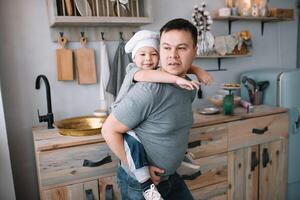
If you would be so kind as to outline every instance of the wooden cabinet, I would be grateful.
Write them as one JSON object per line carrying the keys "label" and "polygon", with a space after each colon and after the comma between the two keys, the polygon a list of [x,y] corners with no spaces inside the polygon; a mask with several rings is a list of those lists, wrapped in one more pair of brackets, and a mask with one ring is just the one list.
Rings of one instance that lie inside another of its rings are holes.
{"label": "wooden cabinet", "polygon": [[[185,181],[196,200],[280,200],[285,199],[287,183],[287,160],[288,138],[288,117],[287,110],[280,108],[272,108],[264,105],[254,107],[254,113],[248,113],[242,108],[236,108],[233,116],[217,115],[206,115],[194,114],[194,125],[190,132],[189,145],[187,156],[194,166],[201,166],[192,172],[181,170],[180,175],[187,175]],[[42,200],[79,200],[92,199],[101,200],[112,199],[117,200],[121,199],[116,180],[117,159],[108,148],[101,135],[88,136],[82,137],[61,136],[56,129],[49,130],[44,127],[34,127],[33,131],[40,195]]]}
{"label": "wooden cabinet", "polygon": [[266,143],[259,145],[255,145],[255,146],[229,152],[228,166],[230,166],[228,172],[228,199],[267,199],[272,200],[276,199],[280,200],[285,199],[287,180],[287,139],[283,139],[273,142]]}
{"label": "wooden cabinet", "polygon": [[56,129],[49,130],[44,127],[35,127],[33,130],[33,135],[35,148],[36,162],[38,173],[38,177],[40,196],[42,200],[88,200],[92,199],[97,200],[116,199],[121,199],[120,196],[116,181],[116,174],[115,174],[118,161],[116,157],[110,150],[100,135],[81,137],[61,136]]}
{"label": "wooden cabinet", "polygon": [[200,175],[191,180],[185,180],[195,199],[202,200],[207,199],[250,200],[272,200],[276,199],[280,200],[285,199],[287,183],[288,115],[286,110],[278,108],[272,108],[265,106],[256,106],[254,113],[247,114],[245,110],[238,108],[235,109],[235,114],[229,117],[222,115],[206,116],[195,114],[195,124],[191,130],[187,156],[193,164],[200,166]]}

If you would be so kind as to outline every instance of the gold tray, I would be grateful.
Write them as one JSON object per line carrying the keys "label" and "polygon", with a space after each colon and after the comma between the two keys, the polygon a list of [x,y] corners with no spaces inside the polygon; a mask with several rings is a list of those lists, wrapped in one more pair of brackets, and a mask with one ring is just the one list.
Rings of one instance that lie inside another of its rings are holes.
{"label": "gold tray", "polygon": [[102,125],[107,117],[87,116],[82,116],[80,117],[68,118],[63,120],[57,121],[53,124],[58,128],[59,132],[61,135],[70,136],[84,136],[100,134],[101,132]]}

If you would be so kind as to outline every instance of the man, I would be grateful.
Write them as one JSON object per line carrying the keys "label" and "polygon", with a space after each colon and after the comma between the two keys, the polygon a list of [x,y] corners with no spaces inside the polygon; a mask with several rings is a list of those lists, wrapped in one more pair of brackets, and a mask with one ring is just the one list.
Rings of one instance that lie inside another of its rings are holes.
{"label": "man", "polygon": [[[158,191],[164,199],[184,199],[186,200],[193,199],[190,192],[182,179],[176,174],[176,170],[179,166],[184,157],[188,142],[188,134],[193,122],[192,107],[191,105],[195,96],[195,91],[186,90],[172,84],[150,83],[140,82],[135,84],[130,91],[118,106],[109,116],[103,125],[102,130],[102,134],[110,148],[123,163],[118,169],[118,181],[122,196],[122,199],[143,199],[143,191],[141,186],[127,170],[127,161],[125,153],[122,134],[130,130],[134,130],[144,146],[147,154],[149,163],[153,165],[150,169],[152,181],[157,184]],[[189,21],[182,19],[175,19],[170,21],[161,28],[160,33],[160,52],[161,70],[177,76],[185,77],[187,72],[190,68],[193,60],[196,54],[197,34],[197,30]],[[155,190],[153,194],[155,197]]]}

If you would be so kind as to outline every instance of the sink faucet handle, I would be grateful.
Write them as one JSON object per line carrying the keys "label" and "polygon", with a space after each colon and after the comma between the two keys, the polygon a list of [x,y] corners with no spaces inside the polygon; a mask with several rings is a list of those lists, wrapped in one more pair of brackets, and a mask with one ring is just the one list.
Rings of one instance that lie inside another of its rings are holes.
{"label": "sink faucet handle", "polygon": [[44,117],[40,115],[40,112],[38,108],[38,114],[39,122],[42,122],[44,120],[42,118]]}
{"label": "sink faucet handle", "polygon": [[39,122],[47,122],[47,116],[45,115],[40,115],[39,110],[38,108],[37,110]]}

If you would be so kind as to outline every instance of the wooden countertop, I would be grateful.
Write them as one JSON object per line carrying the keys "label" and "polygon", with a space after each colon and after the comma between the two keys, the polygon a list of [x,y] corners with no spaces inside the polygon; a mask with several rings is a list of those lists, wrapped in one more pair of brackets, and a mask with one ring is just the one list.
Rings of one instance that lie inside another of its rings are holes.
{"label": "wooden countertop", "polygon": [[[33,127],[33,137],[36,151],[44,151],[63,148],[71,146],[76,146],[85,144],[89,144],[101,142],[105,142],[101,134],[97,135],[80,137],[68,136],[63,136],[58,133],[58,129],[49,129],[45,126],[37,126]],[[234,109],[234,115],[228,116],[222,114],[208,115],[204,115],[200,114],[195,111],[194,114],[194,123],[193,127],[199,127],[233,121],[257,117],[280,113],[287,112],[287,109],[283,108],[273,107],[262,105],[254,106],[254,112],[248,114],[244,108],[239,107]]]}
{"label": "wooden countertop", "polygon": [[243,119],[247,119],[256,117],[265,116],[273,114],[283,113],[288,111],[288,109],[284,108],[267,106],[265,105],[260,105],[258,106],[254,106],[254,108],[253,112],[249,113],[247,113],[246,109],[242,108],[243,107],[238,107],[234,109],[234,114],[232,115],[225,115],[221,113],[219,114],[210,115],[206,115],[200,114],[195,111],[194,114],[194,122],[193,127],[200,127],[204,126],[217,124],[227,122],[239,120]]}

